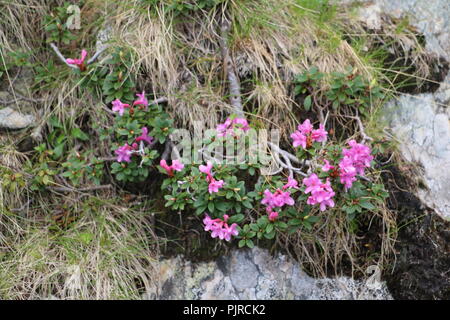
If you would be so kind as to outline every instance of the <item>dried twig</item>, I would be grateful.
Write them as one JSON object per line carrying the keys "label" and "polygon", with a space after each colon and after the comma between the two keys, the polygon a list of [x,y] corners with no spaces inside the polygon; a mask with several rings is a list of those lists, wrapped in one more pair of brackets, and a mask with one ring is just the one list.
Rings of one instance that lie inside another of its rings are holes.
{"label": "dried twig", "polygon": [[359,116],[358,115],[354,116],[349,116],[349,115],[345,117],[351,118],[356,120],[359,127],[360,133],[363,139],[362,138],[362,142],[367,141],[365,140],[373,141],[374,139],[366,134],[365,131],[363,124]]}
{"label": "dried twig", "polygon": [[227,75],[229,83],[230,99],[230,103],[233,107],[234,111],[238,116],[243,117],[243,108],[241,98],[241,92],[240,88],[239,79],[236,74],[235,68],[229,52],[227,41],[228,33],[230,29],[230,22],[223,19],[221,26],[221,35],[219,39],[220,46],[221,48],[224,66],[224,70]]}
{"label": "dried twig", "polygon": [[49,186],[48,189],[58,192],[86,192],[90,191],[103,190],[112,188],[112,187],[109,183],[108,185],[104,185],[94,186],[82,188],[76,188],[61,186]]}
{"label": "dried twig", "polygon": [[50,43],[50,46],[54,51],[60,60],[69,67],[74,69],[78,69],[79,68],[75,65],[69,64],[66,60],[66,59],[59,50],[57,46],[53,43]]}
{"label": "dried twig", "polygon": [[[278,164],[284,168],[288,169],[289,173],[289,174],[292,178],[293,172],[305,176],[307,176],[307,174],[303,172],[301,168],[299,168],[293,167],[292,162],[299,163],[303,163],[299,159],[292,154],[284,150],[283,150],[278,146],[271,142],[268,142],[268,144],[271,148]],[[282,156],[285,161],[285,162],[281,161],[281,160],[278,155],[279,154]],[[304,162],[308,167],[310,164],[309,162]]]}

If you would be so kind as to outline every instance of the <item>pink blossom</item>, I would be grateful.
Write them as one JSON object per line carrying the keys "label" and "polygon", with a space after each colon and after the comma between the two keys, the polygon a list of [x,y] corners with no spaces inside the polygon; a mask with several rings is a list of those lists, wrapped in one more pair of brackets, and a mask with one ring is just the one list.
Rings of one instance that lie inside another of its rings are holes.
{"label": "pink blossom", "polygon": [[173,176],[174,175],[173,171],[181,171],[184,167],[184,165],[178,160],[174,160],[173,159],[172,164],[170,167],[167,163],[166,160],[162,159],[160,162],[160,166],[164,169],[165,169],[167,173],[169,176]]}
{"label": "pink blossom", "polygon": [[339,166],[339,170],[340,182],[345,185],[345,189],[347,190],[352,187],[353,182],[357,180],[356,179],[357,171],[351,158],[346,156],[344,156],[344,158],[340,161]]}
{"label": "pink blossom", "polygon": [[126,144],[120,147],[116,150],[115,149],[115,153],[117,156],[117,161],[120,162],[130,162],[131,160],[132,151],[132,147],[130,146],[126,143]]}
{"label": "pink blossom", "polygon": [[238,125],[234,127],[236,127],[239,128],[244,131],[244,132],[249,130],[250,128],[248,123],[246,119],[244,118],[236,118],[233,120],[233,124]]}
{"label": "pink blossom", "polygon": [[208,161],[206,166],[202,165],[199,166],[199,168],[200,172],[205,173],[207,176],[207,181],[209,182],[213,179],[212,176],[213,176],[211,172],[213,166],[212,162]]}
{"label": "pink blossom", "polygon": [[178,160],[173,160],[172,163],[172,169],[179,172],[183,170],[184,166],[184,164],[183,164]]}
{"label": "pink blossom", "polygon": [[311,205],[320,204],[320,211],[325,211],[328,206],[333,208],[335,204],[332,198],[335,194],[331,186],[329,179],[327,179],[326,183],[322,183],[316,174],[312,174],[310,177],[303,179],[303,182],[307,187],[305,191],[306,194],[311,193],[307,200],[307,204]]}
{"label": "pink blossom", "polygon": [[364,169],[371,166],[371,161],[373,160],[373,156],[371,154],[371,150],[367,145],[357,143],[355,140],[351,140],[348,144],[350,145],[351,149],[343,149],[342,152],[343,156],[351,159],[358,175],[364,175]]}
{"label": "pink blossom", "polygon": [[213,178],[211,178],[208,188],[208,191],[210,194],[214,192],[215,193],[216,193],[220,190],[219,189],[223,187],[224,183],[224,181],[222,180],[218,180],[218,181]]}
{"label": "pink blossom", "polygon": [[303,123],[299,125],[297,130],[289,136],[293,139],[293,143],[294,149],[301,145],[305,149],[311,147],[312,142],[323,142],[327,140],[328,133],[324,128],[323,124],[319,124],[319,129],[314,129],[309,119],[306,119]]}
{"label": "pink blossom", "polygon": [[204,226],[205,224],[204,231],[211,231],[211,237],[214,238],[219,237],[219,239],[229,241],[231,240],[231,236],[237,236],[239,232],[238,232],[236,223],[234,223],[229,227],[227,223],[228,215],[224,215],[223,219],[211,219],[207,214],[203,220]]}
{"label": "pink blossom", "polygon": [[292,188],[296,188],[298,187],[298,183],[297,180],[294,179],[289,176],[288,178],[288,182],[282,187],[283,189]]}
{"label": "pink blossom", "polygon": [[141,130],[142,134],[138,137],[136,139],[137,142],[141,141],[145,141],[150,144],[153,142],[154,138],[148,135],[148,131],[147,127],[143,127]]}
{"label": "pink blossom", "polygon": [[307,188],[305,189],[305,193],[307,194],[316,190],[319,190],[320,188],[321,182],[317,175],[315,174],[313,174],[308,177],[303,179],[303,183]]}
{"label": "pink blossom", "polygon": [[274,196],[267,188],[264,192],[264,196],[261,202],[261,203],[270,207],[273,207],[274,200]]}
{"label": "pink blossom", "polygon": [[231,127],[232,124],[232,120],[229,118],[227,118],[225,122],[223,124],[219,124],[216,129],[217,132],[219,137],[223,137],[229,134],[232,134],[233,131]]}
{"label": "pink blossom", "polygon": [[299,131],[294,131],[296,132],[292,133],[290,137],[293,139],[293,147],[296,148],[299,146],[302,146],[304,150],[305,148],[306,150],[307,142],[307,138],[304,134]]}
{"label": "pink blossom", "polygon": [[285,204],[291,206],[292,206],[296,203],[295,202],[291,196],[289,191],[284,191],[284,192],[279,189],[277,189],[278,194],[277,199],[278,199],[279,207],[281,207]]}
{"label": "pink blossom", "polygon": [[327,140],[327,136],[328,134],[326,130],[324,128],[323,124],[319,124],[319,129],[316,129],[312,131],[311,136],[312,140],[318,142],[322,142]]}
{"label": "pink blossom", "polygon": [[301,133],[305,135],[309,134],[313,130],[313,126],[311,124],[309,119],[306,119],[302,124],[298,125],[298,129]]}
{"label": "pink blossom", "polygon": [[70,58],[66,59],[66,62],[69,64],[76,65],[79,67],[77,68],[83,69],[85,68],[84,63],[85,60],[87,56],[87,52],[84,48],[81,52],[81,58],[79,59],[72,59]]}
{"label": "pink blossom", "polygon": [[122,116],[124,116],[123,115],[125,108],[127,108],[131,106],[128,104],[122,103],[119,99],[115,99],[117,100],[112,101],[112,106],[113,104],[112,111],[117,112],[119,112],[119,115]]}
{"label": "pink blossom", "polygon": [[269,214],[269,219],[270,221],[274,221],[278,218],[279,214],[279,213],[275,211],[271,211]]}
{"label": "pink blossom", "polygon": [[236,118],[232,120],[228,117],[225,122],[223,124],[219,124],[216,129],[217,132],[219,137],[224,137],[228,135],[230,135],[234,136],[235,134],[235,129],[239,129],[245,132],[249,130],[250,128],[248,123],[246,119],[244,118]]}
{"label": "pink blossom", "polygon": [[137,100],[133,102],[133,106],[138,105],[144,105],[142,106],[147,107],[148,105],[148,101],[145,96],[145,92],[144,90],[141,94],[137,93],[136,95],[138,98]]}
{"label": "pink blossom", "polygon": [[295,202],[290,195],[290,191],[282,191],[281,189],[277,189],[274,193],[271,193],[267,188],[264,192],[264,196],[262,201],[260,202],[263,204],[269,207],[281,207],[285,205],[294,205]]}
{"label": "pink blossom", "polygon": [[237,229],[237,225],[238,224],[234,223],[232,225],[228,227],[227,225],[225,228],[225,234],[224,238],[226,241],[230,241],[231,240],[231,236],[237,236],[239,233]]}
{"label": "pink blossom", "polygon": [[321,169],[323,170],[321,171],[327,172],[334,169],[336,167],[332,165],[331,166],[328,160],[324,159],[325,165],[323,165]]}

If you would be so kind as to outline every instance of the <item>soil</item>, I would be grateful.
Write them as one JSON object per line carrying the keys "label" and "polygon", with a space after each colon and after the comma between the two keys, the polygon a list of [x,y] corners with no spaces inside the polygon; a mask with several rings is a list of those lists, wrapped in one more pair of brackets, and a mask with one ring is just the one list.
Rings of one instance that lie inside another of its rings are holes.
{"label": "soil", "polygon": [[[394,299],[450,299],[450,222],[445,221],[431,210],[424,207],[420,200],[411,192],[413,183],[407,179],[405,173],[400,171],[395,165],[384,174],[385,183],[391,186],[390,208],[398,212],[397,222],[398,230],[398,236],[395,248],[397,253],[393,266],[384,274],[384,278]],[[394,180],[397,186],[392,188]]]}

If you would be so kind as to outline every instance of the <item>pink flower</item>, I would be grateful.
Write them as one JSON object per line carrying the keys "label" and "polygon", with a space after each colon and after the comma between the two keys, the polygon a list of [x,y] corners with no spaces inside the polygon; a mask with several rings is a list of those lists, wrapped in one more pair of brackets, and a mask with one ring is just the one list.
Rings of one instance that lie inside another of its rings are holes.
{"label": "pink flower", "polygon": [[69,59],[71,58],[66,59],[66,61],[68,64],[77,65],[79,69],[83,70],[85,69],[84,62],[86,58],[87,54],[87,52],[84,48],[81,52],[81,58],[79,59]]}
{"label": "pink flower", "polygon": [[237,236],[239,233],[237,229],[237,225],[238,224],[234,223],[232,225],[228,227],[225,223],[224,239],[227,241],[229,241],[231,240],[231,236]]}
{"label": "pink flower", "polygon": [[248,123],[246,119],[244,118],[236,118],[232,120],[228,117],[225,122],[223,124],[219,124],[216,129],[217,132],[219,137],[224,137],[228,135],[230,135],[234,136],[235,134],[235,129],[239,129],[245,132],[249,130],[250,128]]}
{"label": "pink flower", "polygon": [[274,197],[272,193],[267,189],[264,192],[264,196],[262,201],[261,202],[261,203],[270,207],[272,207],[274,202]]}
{"label": "pink flower", "polygon": [[244,118],[236,118],[233,120],[233,124],[238,125],[234,127],[237,128],[239,128],[245,132],[249,130],[250,128],[248,123],[246,119]]}
{"label": "pink flower", "polygon": [[311,193],[307,200],[307,204],[311,205],[320,204],[320,211],[325,211],[327,207],[334,207],[335,204],[332,198],[335,194],[331,186],[329,179],[328,178],[325,184],[320,181],[316,174],[312,174],[310,177],[303,179],[303,183],[308,187],[304,190],[306,194]]}
{"label": "pink flower", "polygon": [[136,139],[137,142],[141,141],[145,141],[150,144],[153,142],[154,138],[150,136],[148,136],[148,129],[145,127],[144,126],[141,130],[142,134],[138,137]]}
{"label": "pink flower", "polygon": [[173,160],[172,162],[172,166],[171,166],[174,171],[178,171],[179,172],[183,170],[184,166],[184,164],[183,164],[178,160]]}
{"label": "pink flower", "polygon": [[232,134],[233,131],[231,127],[232,123],[231,119],[229,118],[227,118],[225,122],[223,124],[219,124],[216,129],[217,132],[219,137],[223,137],[229,134]]}
{"label": "pink flower", "polygon": [[344,156],[344,158],[340,161],[339,166],[340,171],[339,169],[340,182],[344,185],[346,190],[347,190],[352,187],[353,182],[357,180],[356,179],[357,171],[351,158]]}
{"label": "pink flower", "polygon": [[166,160],[162,159],[160,162],[160,166],[164,169],[165,169],[169,176],[173,176],[173,172],[171,167],[167,164]]}
{"label": "pink flower", "polygon": [[293,139],[293,143],[294,149],[301,145],[305,149],[311,147],[313,142],[323,142],[327,140],[327,132],[322,124],[319,125],[319,129],[313,130],[313,126],[311,124],[309,119],[306,119],[303,123],[298,126],[298,130],[291,134],[291,138]]}
{"label": "pink flower", "polygon": [[313,126],[311,124],[309,119],[306,119],[303,123],[303,124],[298,125],[298,129],[301,133],[305,135],[309,134],[313,130]]}
{"label": "pink flower", "polygon": [[313,141],[322,142],[327,140],[327,132],[324,128],[323,124],[320,124],[318,129],[313,130],[311,134],[311,137]]}
{"label": "pink flower", "polygon": [[133,102],[133,106],[138,105],[143,105],[144,107],[148,107],[148,101],[145,96],[145,92],[144,90],[141,94],[137,93],[136,95],[138,98],[137,100]]}
{"label": "pink flower", "polygon": [[282,191],[281,189],[277,189],[274,193],[271,193],[267,188],[264,192],[264,196],[262,201],[260,202],[263,204],[269,207],[281,207],[285,205],[294,205],[294,201],[290,195],[290,192],[286,191]]}
{"label": "pink flower", "polygon": [[204,229],[205,231],[209,231],[213,229],[214,227],[215,221],[208,216],[210,215],[206,215],[204,219],[203,220],[204,225],[205,225]]}
{"label": "pink flower", "polygon": [[204,226],[205,224],[204,231],[211,231],[211,237],[214,238],[219,237],[219,239],[229,241],[231,240],[231,236],[237,236],[238,234],[237,225],[238,224],[234,223],[230,226],[228,226],[227,221],[229,217],[228,215],[224,215],[223,219],[211,219],[207,214],[203,220]]}
{"label": "pink flower", "polygon": [[290,192],[286,191],[284,191],[284,192],[279,189],[277,189],[278,194],[277,198],[279,205],[280,203],[279,207],[281,207],[285,204],[291,206],[295,204],[295,202],[291,196],[290,197]]}
{"label": "pink flower", "polygon": [[334,169],[336,167],[331,165],[330,164],[328,160],[324,159],[325,165],[323,165],[321,169],[323,170],[321,171],[327,172]]}
{"label": "pink flower", "polygon": [[206,166],[202,165],[199,166],[199,171],[206,174],[207,176],[207,181],[209,182],[213,179],[212,176],[213,176],[211,172],[213,165],[210,161],[208,161]]}
{"label": "pink flower", "polygon": [[216,193],[220,190],[219,189],[223,187],[224,183],[224,181],[222,180],[218,180],[218,181],[213,178],[211,178],[208,188],[208,191],[210,194],[214,192],[215,193]]}
{"label": "pink flower", "polygon": [[173,160],[172,163],[171,167],[167,164],[166,160],[162,159],[160,162],[160,166],[164,169],[165,169],[168,175],[172,177],[174,175],[173,171],[181,171],[184,167],[184,166],[181,162],[177,160]]}
{"label": "pink flower", "polygon": [[116,150],[115,149],[115,153],[117,156],[117,161],[120,162],[130,162],[131,160],[132,151],[132,147],[130,146],[126,143],[126,144],[120,147]]}
{"label": "pink flower", "polygon": [[129,106],[131,105],[122,103],[119,99],[115,99],[117,100],[112,101],[112,106],[113,104],[112,111],[117,112],[119,112],[119,115],[122,116],[124,116],[123,115],[125,108],[131,107]]}
{"label": "pink flower", "polygon": [[311,177],[305,178],[303,179],[303,183],[307,188],[305,189],[305,193],[307,194],[315,190],[321,189],[320,188],[321,182],[317,175],[315,174],[313,174],[309,176]]}
{"label": "pink flower", "polygon": [[371,154],[371,150],[367,145],[357,143],[355,140],[351,140],[348,144],[350,145],[351,149],[343,149],[342,152],[343,156],[351,159],[358,175],[364,175],[364,169],[371,166],[371,161],[373,160],[373,156]]}
{"label": "pink flower", "polygon": [[278,218],[279,214],[279,213],[275,211],[271,211],[269,214],[269,219],[270,221],[274,221]]}
{"label": "pink flower", "polygon": [[298,187],[298,183],[297,180],[294,179],[290,177],[288,177],[288,181],[287,184],[286,184],[282,187],[283,189],[292,188],[296,188]]}
{"label": "pink flower", "polygon": [[292,133],[290,137],[293,139],[293,147],[296,148],[299,146],[302,146],[304,150],[305,148],[306,150],[307,142],[307,138],[304,134],[299,131],[294,131],[296,132]]}

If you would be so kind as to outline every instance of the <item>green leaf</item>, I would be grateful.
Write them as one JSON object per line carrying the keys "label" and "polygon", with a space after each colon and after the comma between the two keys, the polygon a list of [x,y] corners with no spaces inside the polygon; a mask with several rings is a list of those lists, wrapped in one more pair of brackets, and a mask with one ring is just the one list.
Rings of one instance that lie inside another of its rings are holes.
{"label": "green leaf", "polygon": [[227,202],[217,202],[216,204],[215,202],[215,207],[219,210],[224,212],[230,209],[232,205],[231,203]]}
{"label": "green leaf", "polygon": [[54,156],[57,158],[60,158],[62,155],[64,151],[64,149],[65,143],[62,143],[60,144],[53,149]]}
{"label": "green leaf", "polygon": [[239,223],[243,221],[245,217],[243,214],[237,214],[232,216],[231,216],[228,221],[228,224],[237,223]]}
{"label": "green leaf", "polygon": [[312,103],[312,100],[311,95],[309,95],[305,98],[304,102],[304,106],[305,110],[309,111],[311,107]]}
{"label": "green leaf", "polygon": [[79,128],[75,128],[71,131],[71,135],[76,138],[83,141],[87,141],[89,140],[89,136],[85,133]]}
{"label": "green leaf", "polygon": [[365,199],[363,200],[361,200],[359,204],[362,207],[369,210],[374,210],[376,208],[372,203]]}

